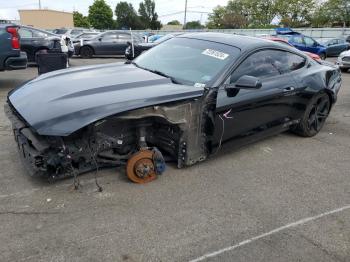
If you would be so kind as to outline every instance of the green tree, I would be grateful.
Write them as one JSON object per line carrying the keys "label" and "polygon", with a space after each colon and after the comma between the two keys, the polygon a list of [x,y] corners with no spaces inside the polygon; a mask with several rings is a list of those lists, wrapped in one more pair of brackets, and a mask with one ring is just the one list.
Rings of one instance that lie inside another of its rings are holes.
{"label": "green tree", "polygon": [[[243,0],[242,3],[243,15],[245,16],[250,27],[265,27],[270,25],[272,21],[276,16],[277,14],[277,10],[276,5],[278,0]],[[292,1],[294,0],[289,0]]]}
{"label": "green tree", "polygon": [[88,28],[90,27],[90,23],[89,22],[88,17],[84,16],[80,13],[76,11],[74,11],[73,14],[73,18],[74,26],[77,27],[81,27]]}
{"label": "green tree", "polygon": [[106,0],[95,0],[93,4],[89,7],[89,16],[88,16],[90,23],[94,28],[99,29],[111,29],[115,28],[115,22],[113,19],[113,12],[111,8],[105,1]]}
{"label": "green tree", "polygon": [[243,28],[247,26],[248,24],[247,16],[244,11],[243,7],[241,3],[237,1],[230,1],[226,7],[220,6],[214,8],[213,13],[209,15],[208,20],[207,27],[211,29],[228,29]]}
{"label": "green tree", "polygon": [[181,23],[177,20],[173,20],[169,22],[168,21],[167,25],[181,25]]}
{"label": "green tree", "polygon": [[220,29],[224,28],[223,22],[223,18],[226,13],[226,7],[222,6],[218,6],[214,8],[212,13],[208,15],[208,21],[206,26],[210,29]]}
{"label": "green tree", "polygon": [[144,29],[146,28],[142,26],[140,19],[132,5],[132,4],[125,2],[119,2],[116,6],[115,11],[117,27],[120,28],[125,28],[130,29],[128,28],[137,29]]}
{"label": "green tree", "polygon": [[141,21],[145,27],[153,30],[159,30],[162,26],[162,25],[158,19],[158,15],[155,11],[155,2],[152,0],[144,0],[144,2],[141,2],[139,6],[139,13]]}
{"label": "green tree", "polygon": [[312,26],[324,26],[341,25],[350,26],[350,0],[329,0],[324,2],[317,8],[315,13],[312,19]]}
{"label": "green tree", "polygon": [[189,21],[191,22],[187,22],[185,26],[185,29],[202,29],[205,27],[199,22],[201,21]]}
{"label": "green tree", "polygon": [[291,0],[287,1],[283,0],[277,0],[276,4],[277,8],[278,15],[280,18],[283,25],[291,27],[295,27],[306,26],[310,24],[312,19],[313,14],[316,8],[316,0]]}

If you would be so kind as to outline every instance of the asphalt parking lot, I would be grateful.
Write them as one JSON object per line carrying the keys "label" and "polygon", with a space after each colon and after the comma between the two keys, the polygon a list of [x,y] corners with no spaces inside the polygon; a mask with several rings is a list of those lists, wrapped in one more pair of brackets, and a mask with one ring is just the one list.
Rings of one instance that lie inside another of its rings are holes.
{"label": "asphalt parking lot", "polygon": [[[80,179],[82,186],[77,192],[72,189],[73,179],[68,179],[51,184],[44,181],[28,177],[19,160],[10,124],[1,109],[0,118],[0,261],[189,261],[193,260],[214,261],[306,261],[345,262],[350,260],[350,72],[343,74],[343,84],[338,101],[320,134],[312,138],[302,138],[289,133],[282,134],[239,149],[232,150],[230,143],[226,144],[221,152],[207,161],[189,168],[179,170],[170,165],[164,175],[154,182],[144,185],[129,183],[122,168],[101,170],[98,175],[98,180],[104,192],[97,192],[93,173],[82,175]],[[0,104],[4,104],[9,90],[36,76],[36,67],[31,67],[23,71],[0,72]],[[98,58],[93,60],[71,59],[71,66],[96,63],[108,63],[123,60],[115,58]]]}

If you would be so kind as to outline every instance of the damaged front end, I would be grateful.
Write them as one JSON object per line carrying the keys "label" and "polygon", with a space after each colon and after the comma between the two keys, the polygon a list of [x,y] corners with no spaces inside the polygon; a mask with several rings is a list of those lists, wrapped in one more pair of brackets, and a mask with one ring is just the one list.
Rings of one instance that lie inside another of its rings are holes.
{"label": "damaged front end", "polygon": [[132,110],[102,119],[76,131],[68,136],[50,136],[38,135],[17,112],[10,102],[5,107],[5,112],[12,123],[15,140],[16,140],[21,158],[27,169],[32,176],[43,176],[49,178],[58,178],[72,176],[100,168],[126,165],[127,176],[134,182],[140,183],[149,182],[164,171],[164,154],[167,160],[175,161],[179,168],[197,163],[206,159],[212,149],[214,129],[214,119],[217,91],[213,89],[206,89],[201,97],[174,102]]}

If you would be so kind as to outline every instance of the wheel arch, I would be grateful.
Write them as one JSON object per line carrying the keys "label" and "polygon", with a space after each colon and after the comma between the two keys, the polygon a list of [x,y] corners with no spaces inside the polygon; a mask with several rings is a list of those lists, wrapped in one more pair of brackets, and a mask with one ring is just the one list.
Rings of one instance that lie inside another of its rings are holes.
{"label": "wheel arch", "polygon": [[88,47],[93,51],[93,55],[96,55],[95,49],[93,48],[94,47],[89,44],[85,44],[79,48],[79,55],[81,55],[81,51],[84,47]]}

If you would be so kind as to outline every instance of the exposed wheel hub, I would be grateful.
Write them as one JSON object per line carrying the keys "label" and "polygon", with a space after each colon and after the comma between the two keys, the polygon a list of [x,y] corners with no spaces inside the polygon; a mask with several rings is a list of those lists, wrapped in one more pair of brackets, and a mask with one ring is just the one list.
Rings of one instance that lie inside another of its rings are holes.
{"label": "exposed wheel hub", "polygon": [[157,178],[153,161],[153,152],[150,150],[141,150],[133,155],[128,161],[127,163],[126,170],[127,175],[130,180],[136,183],[147,183],[152,181]]}
{"label": "exposed wheel hub", "polygon": [[145,159],[140,159],[140,160],[136,162],[134,170],[136,175],[140,178],[142,178],[142,179],[151,175],[154,173],[154,168],[153,163],[150,159],[144,158]]}

